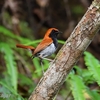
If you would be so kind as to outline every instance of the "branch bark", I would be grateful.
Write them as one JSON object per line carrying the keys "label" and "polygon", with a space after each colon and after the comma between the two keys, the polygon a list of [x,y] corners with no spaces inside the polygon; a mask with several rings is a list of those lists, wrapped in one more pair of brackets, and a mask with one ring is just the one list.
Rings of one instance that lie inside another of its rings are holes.
{"label": "branch bark", "polygon": [[87,11],[79,23],[75,28],[66,42],[59,52],[54,60],[51,64],[48,69],[44,74],[44,75],[41,79],[33,93],[31,95],[29,99],[30,100],[51,100],[56,94],[61,86],[64,82],[64,81],[68,74],[71,70],[76,62],[77,62],[81,55],[86,49],[93,39],[96,33],[99,31],[100,27],[100,4],[99,0],[94,0],[91,5],[88,9]]}

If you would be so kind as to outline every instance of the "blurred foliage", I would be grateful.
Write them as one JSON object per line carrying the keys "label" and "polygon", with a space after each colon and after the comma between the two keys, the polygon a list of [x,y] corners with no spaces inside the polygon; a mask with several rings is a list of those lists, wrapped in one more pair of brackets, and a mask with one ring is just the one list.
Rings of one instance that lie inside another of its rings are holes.
{"label": "blurred foliage", "polygon": [[[36,46],[36,44],[40,42],[42,40],[35,40],[31,42],[30,40],[14,35],[12,32],[2,26],[0,26],[0,29],[1,37],[6,37],[0,39],[0,51],[1,55],[0,60],[1,61],[0,68],[1,73],[0,78],[0,91],[1,97],[0,95],[0,100],[26,100],[34,89],[40,78],[43,74],[42,75],[42,70],[39,59],[37,58],[33,59],[33,60],[28,62],[28,59],[27,58],[31,56],[29,52],[26,51],[24,54],[23,50],[15,48],[17,41],[19,41],[26,44]],[[84,55],[84,59],[86,67],[87,68],[83,68],[83,69],[78,66],[74,66],[74,68],[70,74],[68,76],[62,88],[59,92],[58,96],[61,95],[63,99],[74,98],[74,100],[88,100],[86,99],[93,100],[100,100],[100,94],[99,96],[100,89],[99,91],[100,80],[99,76],[100,72],[100,61],[96,59],[93,55],[88,52],[85,52]],[[44,65],[43,66],[45,70],[48,68],[49,64],[49,62],[45,60],[43,61]],[[59,43],[64,44],[64,42],[60,40],[59,39]],[[24,62],[23,60],[24,58],[27,62]],[[57,96],[56,95],[55,100],[56,100]],[[55,55],[51,56],[54,57],[54,56]]]}
{"label": "blurred foliage", "polygon": [[78,5],[75,6],[72,8],[72,12],[76,14],[83,14],[84,12],[84,8],[81,7],[83,6],[78,6],[80,5],[76,6]]}
{"label": "blurred foliage", "polygon": [[[95,58],[91,53],[85,51],[84,54],[84,59],[86,67],[86,68],[83,69],[78,66],[74,66],[74,70],[72,70],[68,76],[67,80],[66,78],[66,83],[69,84],[70,84],[70,88],[69,90],[73,93],[69,95],[68,95],[67,99],[69,96],[69,99],[71,95],[72,96],[74,97],[74,100],[99,100],[100,98],[100,93],[99,95],[100,91],[99,86],[100,86],[99,81],[100,83],[100,78],[98,78],[99,73],[100,74],[99,70],[100,72],[100,61]],[[67,85],[66,86],[67,88]]]}

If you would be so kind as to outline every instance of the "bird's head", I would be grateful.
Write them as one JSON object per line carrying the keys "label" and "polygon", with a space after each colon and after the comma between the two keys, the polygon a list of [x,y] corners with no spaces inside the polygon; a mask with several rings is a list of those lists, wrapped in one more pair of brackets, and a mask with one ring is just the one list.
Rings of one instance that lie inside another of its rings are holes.
{"label": "bird's head", "polygon": [[52,37],[56,38],[59,33],[63,33],[62,32],[55,28],[52,28],[48,29],[45,35],[45,37],[49,37],[54,38]]}

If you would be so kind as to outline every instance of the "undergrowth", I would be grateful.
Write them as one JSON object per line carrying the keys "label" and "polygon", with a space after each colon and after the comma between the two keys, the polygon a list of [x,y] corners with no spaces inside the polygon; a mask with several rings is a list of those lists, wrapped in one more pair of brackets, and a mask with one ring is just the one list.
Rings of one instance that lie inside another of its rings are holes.
{"label": "undergrowth", "polygon": [[[38,82],[42,75],[42,69],[40,66],[40,62],[38,58],[37,58],[33,60],[30,59],[31,54],[28,52],[24,50],[16,48],[16,43],[20,43],[28,45],[36,46],[41,40],[36,40],[32,41],[26,38],[22,38],[22,37],[16,35],[7,29],[2,26],[0,26],[0,68],[0,100],[27,100],[27,99],[36,86]],[[73,98],[75,100],[100,100],[100,77],[100,61],[97,59],[90,53],[86,51],[85,53],[84,51],[84,59],[86,67],[87,68],[80,68],[80,66],[74,66],[74,70],[71,71],[64,84],[58,95],[60,95],[66,100],[69,98]],[[49,62],[44,60],[44,69],[46,70],[48,67],[49,66]],[[64,42],[63,41],[59,41],[59,43],[64,44]],[[56,55],[52,55],[52,59],[54,56]]]}

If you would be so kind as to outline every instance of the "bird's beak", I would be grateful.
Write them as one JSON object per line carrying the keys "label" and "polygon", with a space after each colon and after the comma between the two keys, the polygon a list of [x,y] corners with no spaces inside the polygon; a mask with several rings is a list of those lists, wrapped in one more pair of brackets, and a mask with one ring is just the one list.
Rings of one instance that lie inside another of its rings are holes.
{"label": "bird's beak", "polygon": [[62,34],[64,32],[59,31],[55,33],[59,34]]}

